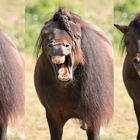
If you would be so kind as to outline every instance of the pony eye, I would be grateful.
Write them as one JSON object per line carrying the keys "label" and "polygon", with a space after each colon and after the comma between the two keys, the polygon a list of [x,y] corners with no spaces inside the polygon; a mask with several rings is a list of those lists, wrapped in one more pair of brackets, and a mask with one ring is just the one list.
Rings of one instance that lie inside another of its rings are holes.
{"label": "pony eye", "polygon": [[69,44],[65,44],[66,48],[67,47],[71,46]]}
{"label": "pony eye", "polygon": [[64,43],[62,44],[66,47],[69,47],[71,45]]}

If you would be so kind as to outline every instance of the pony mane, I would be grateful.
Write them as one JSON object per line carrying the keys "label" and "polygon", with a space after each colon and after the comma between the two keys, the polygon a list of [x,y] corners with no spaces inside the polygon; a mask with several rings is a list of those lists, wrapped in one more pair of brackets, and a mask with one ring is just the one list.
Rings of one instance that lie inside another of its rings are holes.
{"label": "pony mane", "polygon": [[[98,125],[102,124],[101,125],[107,124],[112,115],[113,110],[112,105],[113,107],[113,103],[111,101],[112,96],[109,97],[107,92],[107,96],[103,98],[98,98],[98,95],[99,91],[103,91],[100,93],[106,93],[107,90],[105,90],[104,85],[102,80],[106,77],[103,76],[102,67],[102,62],[100,59],[96,59],[101,55],[102,56],[104,52],[107,48],[110,49],[110,53],[108,56],[104,56],[104,60],[105,58],[107,63],[108,60],[106,59],[111,58],[112,58],[113,54],[112,47],[111,43],[105,34],[102,30],[95,26],[92,26],[88,23],[84,22],[82,26],[82,49],[84,53],[85,61],[86,59],[85,64],[83,68],[82,75],[82,87],[83,87],[81,91],[82,92],[81,97],[81,111],[79,112],[83,112],[83,110],[86,110],[85,114],[81,114],[83,117],[85,121],[88,124],[92,126]],[[87,92],[84,91],[92,90],[89,85],[89,83],[92,83],[92,87],[94,91],[90,94]],[[110,111],[107,111],[106,107],[104,106],[106,106],[110,107]],[[104,98],[108,98],[110,100],[109,101],[106,105],[106,99]],[[88,120],[93,120],[92,122],[88,122]],[[92,79],[97,79],[94,81],[92,81]],[[113,62],[109,62],[110,64]],[[105,45],[106,43],[107,45],[107,46]],[[99,50],[103,49],[102,50],[102,51]],[[96,121],[96,122],[94,121],[95,119]]]}
{"label": "pony mane", "polygon": [[140,27],[140,13],[137,13],[137,14],[134,19],[134,20],[131,21],[129,25],[130,26],[136,26]]}

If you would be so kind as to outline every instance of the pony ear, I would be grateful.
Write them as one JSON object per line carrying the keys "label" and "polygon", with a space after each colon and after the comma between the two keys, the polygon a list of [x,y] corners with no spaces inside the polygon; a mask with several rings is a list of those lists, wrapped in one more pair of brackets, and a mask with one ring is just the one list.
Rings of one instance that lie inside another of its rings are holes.
{"label": "pony ear", "polygon": [[119,25],[115,24],[113,25],[123,33],[125,34],[126,33],[129,31],[129,26],[123,25]]}

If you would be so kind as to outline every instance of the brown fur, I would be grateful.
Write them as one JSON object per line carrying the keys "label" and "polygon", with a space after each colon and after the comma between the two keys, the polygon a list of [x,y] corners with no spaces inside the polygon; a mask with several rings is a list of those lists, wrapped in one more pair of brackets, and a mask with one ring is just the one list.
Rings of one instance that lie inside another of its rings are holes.
{"label": "brown fur", "polygon": [[123,80],[126,88],[128,92],[128,93],[133,101],[134,107],[135,112],[138,124],[138,129],[137,140],[140,140],[140,77],[139,73],[140,69],[140,42],[139,44],[140,36],[140,14],[139,12],[133,20],[132,20],[128,26],[126,25],[114,25],[124,34],[123,39],[123,45],[122,47],[123,51],[126,50],[126,54],[123,66]]}
{"label": "brown fur", "polygon": [[[61,140],[63,126],[68,119],[73,118],[77,118],[82,120],[82,127],[87,124],[87,132],[88,140],[99,140],[99,130],[101,126],[105,123],[109,121],[113,113],[113,53],[110,41],[107,38],[103,32],[92,26],[84,21],[76,15],[70,12],[66,11],[65,13],[63,9],[60,9],[51,20],[46,23],[50,24],[57,19],[58,22],[64,22],[60,18],[64,14],[71,21],[75,23],[80,28],[81,34],[80,38],[76,42],[76,47],[72,49],[73,57],[76,63],[76,67],[73,72],[74,80],[68,83],[60,83],[56,80],[54,75],[53,66],[49,60],[45,53],[45,49],[47,46],[47,35],[43,33],[43,29],[49,31],[48,26],[42,29],[39,39],[37,51],[38,50],[42,49],[42,52],[38,59],[35,70],[35,86],[39,97],[46,110],[47,117],[50,128],[51,140]],[[70,38],[66,36],[67,41]],[[69,31],[66,29],[67,33]],[[59,14],[62,14],[60,17]],[[60,12],[61,10],[64,12]],[[59,18],[55,17],[58,16]]]}
{"label": "brown fur", "polygon": [[5,125],[7,125],[10,119],[15,120],[18,115],[22,113],[23,113],[24,107],[24,64],[23,60],[19,54],[13,43],[11,42],[7,36],[5,36],[0,30],[0,140],[6,140],[6,133],[1,132],[2,127],[8,127]]}

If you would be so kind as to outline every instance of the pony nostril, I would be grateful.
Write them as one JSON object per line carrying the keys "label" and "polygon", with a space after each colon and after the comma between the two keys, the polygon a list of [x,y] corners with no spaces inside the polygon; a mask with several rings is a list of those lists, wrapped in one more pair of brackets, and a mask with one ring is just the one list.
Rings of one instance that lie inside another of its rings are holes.
{"label": "pony nostril", "polygon": [[49,43],[48,46],[49,47],[53,47],[54,46],[53,43]]}
{"label": "pony nostril", "polygon": [[140,64],[140,58],[137,58],[137,57],[133,59],[133,62],[136,64]]}

